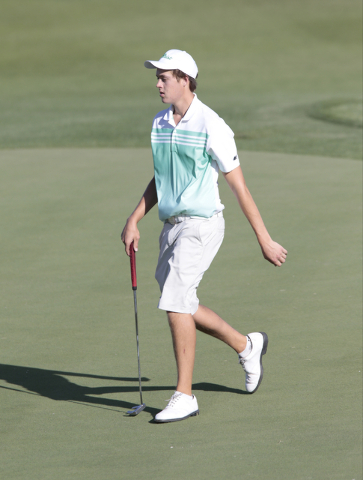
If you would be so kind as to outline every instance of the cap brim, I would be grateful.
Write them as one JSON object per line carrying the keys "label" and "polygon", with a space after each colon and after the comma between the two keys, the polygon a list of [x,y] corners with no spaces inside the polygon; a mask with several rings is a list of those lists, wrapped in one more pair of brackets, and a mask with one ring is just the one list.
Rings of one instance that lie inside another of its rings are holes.
{"label": "cap brim", "polygon": [[168,69],[164,62],[156,61],[149,60],[144,62],[144,66],[149,69]]}

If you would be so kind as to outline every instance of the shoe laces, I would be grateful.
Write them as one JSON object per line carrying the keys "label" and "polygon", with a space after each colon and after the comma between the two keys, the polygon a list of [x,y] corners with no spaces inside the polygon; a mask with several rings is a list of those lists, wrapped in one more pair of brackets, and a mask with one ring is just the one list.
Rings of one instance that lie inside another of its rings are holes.
{"label": "shoe laces", "polygon": [[174,405],[181,397],[182,393],[174,393],[170,399],[169,399],[165,401],[169,402],[167,406],[169,407]]}
{"label": "shoe laces", "polygon": [[[239,362],[243,368],[243,369],[245,368],[245,364],[247,357],[239,357]],[[247,356],[249,356],[253,349],[253,345],[252,341],[249,336],[247,336],[249,340],[251,343],[251,350]]]}

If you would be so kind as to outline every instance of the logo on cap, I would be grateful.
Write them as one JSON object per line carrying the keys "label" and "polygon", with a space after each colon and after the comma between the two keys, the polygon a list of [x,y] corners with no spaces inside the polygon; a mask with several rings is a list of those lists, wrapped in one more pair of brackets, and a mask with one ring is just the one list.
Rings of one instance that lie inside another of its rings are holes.
{"label": "logo on cap", "polygon": [[172,60],[172,57],[169,56],[165,53],[162,58],[165,58],[169,60]]}

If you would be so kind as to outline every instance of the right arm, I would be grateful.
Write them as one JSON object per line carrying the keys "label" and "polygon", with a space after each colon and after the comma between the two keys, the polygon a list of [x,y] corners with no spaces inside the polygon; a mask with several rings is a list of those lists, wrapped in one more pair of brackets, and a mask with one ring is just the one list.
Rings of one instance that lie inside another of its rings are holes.
{"label": "right arm", "polygon": [[125,250],[127,255],[130,256],[130,244],[134,241],[134,248],[136,252],[138,249],[138,244],[140,237],[139,231],[137,227],[138,222],[149,212],[158,201],[157,196],[155,181],[155,177],[154,176],[148,185],[140,201],[137,206],[133,212],[129,217],[126,222],[126,224],[122,232],[121,237],[122,242],[125,244]]}

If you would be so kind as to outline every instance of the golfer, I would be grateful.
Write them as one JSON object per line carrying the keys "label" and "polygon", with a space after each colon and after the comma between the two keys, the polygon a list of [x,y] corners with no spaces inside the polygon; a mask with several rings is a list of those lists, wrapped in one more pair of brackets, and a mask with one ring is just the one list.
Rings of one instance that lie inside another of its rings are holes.
{"label": "golfer", "polygon": [[200,101],[195,93],[198,68],[192,57],[186,51],[168,50],[159,61],[148,60],[144,64],[146,68],[156,69],[157,87],[162,103],[171,105],[156,115],[153,122],[151,139],[154,167],[154,175],[136,208],[127,220],[121,236],[127,254],[130,255],[130,243],[137,251],[140,236],[137,224],[154,205],[158,203],[159,217],[164,225],[159,239],[160,252],[155,276],[159,284],[161,293],[158,308],[166,311],[171,332],[177,367],[177,381],[176,390],[165,409],[155,416],[155,422],[171,422],[185,419],[199,413],[197,399],[192,393],[192,378],[194,365],[196,341],[196,329],[221,340],[234,349],[245,372],[245,388],[250,393],[254,393],[260,385],[263,376],[262,357],[267,351],[268,337],[264,332],[255,332],[244,336],[233,328],[208,307],[199,304],[197,289],[204,273],[208,269],[222,242],[224,235],[223,205],[220,200],[218,188],[218,175],[220,171],[233,192],[244,214],[253,228],[265,259],[279,267],[286,261],[287,252],[282,246],[272,240],[244,180],[232,131],[218,115]]}

